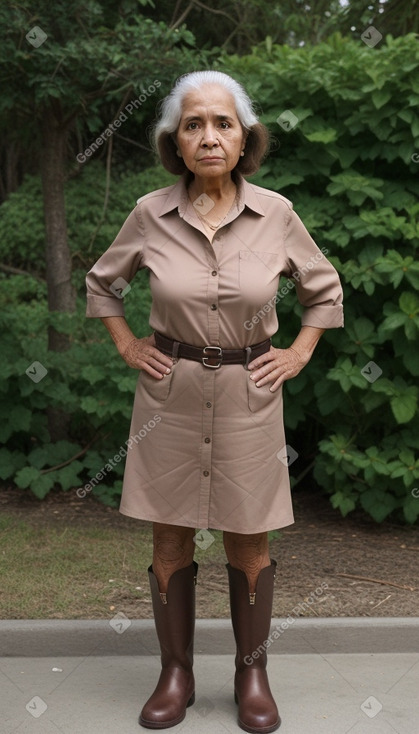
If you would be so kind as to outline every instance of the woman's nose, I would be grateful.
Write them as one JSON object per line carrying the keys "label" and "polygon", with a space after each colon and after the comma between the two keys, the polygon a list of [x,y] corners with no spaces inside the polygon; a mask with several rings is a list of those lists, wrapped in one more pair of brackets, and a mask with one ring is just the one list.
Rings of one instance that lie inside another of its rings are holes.
{"label": "woman's nose", "polygon": [[219,144],[219,142],[217,138],[215,129],[211,126],[208,126],[203,129],[202,145],[208,147],[213,147]]}

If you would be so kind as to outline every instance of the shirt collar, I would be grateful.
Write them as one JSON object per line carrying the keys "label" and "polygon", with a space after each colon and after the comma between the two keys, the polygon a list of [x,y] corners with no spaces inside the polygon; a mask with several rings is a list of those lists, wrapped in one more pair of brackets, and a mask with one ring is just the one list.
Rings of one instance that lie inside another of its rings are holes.
{"label": "shirt collar", "polygon": [[[190,178],[189,172],[186,172],[170,190],[158,216],[162,216],[177,208],[179,212],[180,216],[184,217],[188,203],[188,197],[187,188]],[[265,212],[262,207],[253,186],[245,180],[240,173],[236,172],[234,174],[237,186],[238,194],[237,206],[240,213],[245,207],[262,216],[265,216]]]}

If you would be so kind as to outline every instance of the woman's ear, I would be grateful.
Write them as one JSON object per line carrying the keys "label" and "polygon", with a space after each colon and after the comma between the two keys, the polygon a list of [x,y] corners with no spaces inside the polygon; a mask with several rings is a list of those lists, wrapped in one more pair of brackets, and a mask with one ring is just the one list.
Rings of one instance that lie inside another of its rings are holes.
{"label": "woman's ear", "polygon": [[179,149],[177,141],[177,137],[176,133],[171,133],[170,136],[176,148],[176,155],[180,158],[182,158],[182,155]]}

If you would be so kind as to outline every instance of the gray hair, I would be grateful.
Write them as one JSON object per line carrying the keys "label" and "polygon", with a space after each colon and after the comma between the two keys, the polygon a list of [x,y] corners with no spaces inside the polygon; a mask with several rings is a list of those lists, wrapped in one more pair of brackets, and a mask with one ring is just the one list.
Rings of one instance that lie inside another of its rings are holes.
{"label": "gray hair", "polygon": [[160,118],[156,125],[154,133],[154,142],[158,148],[158,140],[163,133],[174,134],[177,130],[181,119],[183,98],[190,92],[197,90],[206,84],[216,84],[225,88],[234,98],[238,118],[243,128],[248,130],[258,122],[251,100],[242,85],[225,73],[211,70],[191,72],[180,77],[171,91],[161,104]]}
{"label": "gray hair", "polygon": [[269,134],[267,128],[258,121],[251,99],[241,84],[225,73],[211,70],[190,72],[179,77],[171,91],[161,102],[159,118],[154,128],[153,141],[156,150],[164,167],[173,174],[181,174],[187,169],[182,159],[176,156],[175,134],[178,129],[182,114],[182,105],[184,98],[189,92],[199,90],[204,84],[217,84],[227,90],[234,98],[237,115],[242,128],[248,132],[245,152],[245,156],[241,157],[236,167],[243,175],[248,175],[257,171],[269,145]]}

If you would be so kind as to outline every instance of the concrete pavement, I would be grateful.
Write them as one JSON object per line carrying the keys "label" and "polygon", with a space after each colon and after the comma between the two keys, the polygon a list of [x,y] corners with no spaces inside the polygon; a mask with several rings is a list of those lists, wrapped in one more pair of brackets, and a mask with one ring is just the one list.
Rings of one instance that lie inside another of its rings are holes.
{"label": "concrete pavement", "polygon": [[[92,621],[78,620],[0,621],[0,734],[137,734],[145,730],[136,723],[141,706],[153,689],[159,673],[158,649],[152,620],[129,620],[123,615],[115,615],[113,620]],[[279,732],[288,734],[419,734],[419,618],[347,618],[319,619],[296,619],[286,627],[286,620],[272,619],[272,628],[284,629],[269,649],[269,673],[272,688],[283,722]],[[188,709],[185,721],[171,729],[174,734],[237,734],[236,711],[232,693],[234,668],[233,659],[234,645],[230,620],[197,620],[195,669],[196,683],[196,703]]]}

